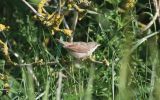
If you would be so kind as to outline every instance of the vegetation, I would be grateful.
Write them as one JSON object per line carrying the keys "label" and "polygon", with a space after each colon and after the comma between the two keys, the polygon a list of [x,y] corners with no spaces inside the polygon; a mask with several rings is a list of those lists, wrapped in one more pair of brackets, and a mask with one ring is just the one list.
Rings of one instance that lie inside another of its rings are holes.
{"label": "vegetation", "polygon": [[[62,100],[60,99],[68,100],[148,100],[160,100],[160,29],[160,0],[105,0],[26,0],[1,0],[0,3],[0,100]],[[55,39],[62,39],[65,41],[85,41],[83,42],[94,41],[101,44],[92,55],[92,59],[78,60],[71,56]]]}

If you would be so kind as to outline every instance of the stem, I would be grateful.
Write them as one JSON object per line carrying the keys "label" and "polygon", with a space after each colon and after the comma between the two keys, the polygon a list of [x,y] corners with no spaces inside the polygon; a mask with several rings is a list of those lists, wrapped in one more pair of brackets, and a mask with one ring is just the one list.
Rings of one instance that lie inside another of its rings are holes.
{"label": "stem", "polygon": [[34,12],[37,16],[44,17],[36,11],[26,0],[22,0],[22,2],[23,2]]}
{"label": "stem", "polygon": [[59,73],[58,86],[56,92],[57,90],[56,95],[56,100],[61,100],[61,94],[62,82],[63,77],[65,77],[62,72],[59,72]]}
{"label": "stem", "polygon": [[74,11],[73,21],[72,25],[71,30],[73,30],[72,36],[70,38],[70,42],[73,42],[73,38],[74,36],[77,23],[78,19],[78,12],[76,11]]}

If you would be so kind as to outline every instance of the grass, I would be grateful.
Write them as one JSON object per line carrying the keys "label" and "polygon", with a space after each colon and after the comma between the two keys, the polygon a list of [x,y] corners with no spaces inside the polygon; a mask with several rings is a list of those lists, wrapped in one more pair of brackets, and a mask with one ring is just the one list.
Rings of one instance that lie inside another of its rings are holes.
{"label": "grass", "polygon": [[[154,6],[151,4],[155,1],[147,2],[149,1],[142,2],[137,0],[136,6],[122,12],[118,11],[121,4],[127,4],[120,1],[120,0],[113,2],[109,0],[93,0],[91,8],[87,8],[100,14],[88,14],[80,21],[77,24],[74,36],[74,41],[96,41],[102,45],[91,55],[98,61],[102,61],[105,59],[109,60],[110,65],[100,64],[94,63],[90,61],[84,61],[78,62],[71,56],[57,43],[55,39],[62,38],[65,40],[69,40],[69,38],[61,32],[55,32],[55,35],[51,35],[50,29],[41,23],[33,19],[33,14],[29,8],[24,3],[17,0],[6,0],[4,1],[0,1],[0,22],[10,26],[10,30],[8,31],[0,32],[0,39],[8,45],[10,58],[19,64],[30,64],[17,67],[16,66],[8,65],[4,56],[0,44],[0,99],[5,100],[62,100],[60,99],[69,100],[130,100],[134,99],[141,100],[159,100],[159,77],[160,53],[159,43],[160,39],[159,34],[159,25],[158,21],[147,30],[142,32],[143,27],[139,24],[141,20],[150,21],[153,17],[149,19],[140,19],[140,16],[147,17],[142,13],[146,12],[152,16],[154,16]],[[72,23],[72,14],[65,17],[70,27]],[[45,7],[48,12],[52,12],[55,5],[51,3],[52,4]],[[40,65],[43,62],[50,62],[55,61],[56,63]],[[144,4],[149,4],[151,8],[149,8]],[[64,23],[59,27],[64,28]],[[33,64],[33,62],[38,62],[38,64]],[[32,7],[36,8],[36,4]],[[5,84],[9,84],[8,88]]]}

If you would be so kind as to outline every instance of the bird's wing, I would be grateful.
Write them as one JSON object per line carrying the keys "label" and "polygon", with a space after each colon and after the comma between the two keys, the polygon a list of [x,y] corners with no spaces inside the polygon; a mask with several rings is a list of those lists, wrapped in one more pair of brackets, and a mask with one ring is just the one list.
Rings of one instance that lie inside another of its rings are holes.
{"label": "bird's wing", "polygon": [[71,51],[77,52],[80,53],[85,53],[91,49],[88,45],[87,43],[82,43],[80,44],[76,43],[74,44],[65,46],[65,48]]}

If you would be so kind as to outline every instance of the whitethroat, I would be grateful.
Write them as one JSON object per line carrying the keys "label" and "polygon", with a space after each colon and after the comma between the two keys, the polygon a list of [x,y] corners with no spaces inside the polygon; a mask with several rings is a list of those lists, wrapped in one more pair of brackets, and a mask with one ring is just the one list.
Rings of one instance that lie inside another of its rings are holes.
{"label": "whitethroat", "polygon": [[62,41],[58,39],[57,40],[61,45],[62,43],[63,48],[64,48],[74,57],[78,59],[84,59],[92,55],[92,53],[96,50],[98,46],[99,46],[101,45],[96,42],[68,42]]}

